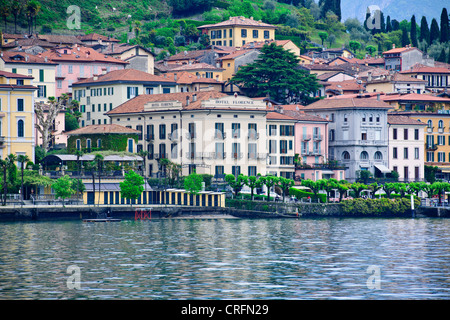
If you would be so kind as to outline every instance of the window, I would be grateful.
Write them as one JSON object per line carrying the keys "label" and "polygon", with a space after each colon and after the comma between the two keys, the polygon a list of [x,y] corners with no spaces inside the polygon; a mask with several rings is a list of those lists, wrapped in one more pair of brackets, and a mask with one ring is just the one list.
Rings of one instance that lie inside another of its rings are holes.
{"label": "window", "polygon": [[345,160],[350,160],[350,156],[349,152],[345,151],[344,151],[342,155],[342,159]]}
{"label": "window", "polygon": [[22,98],[18,99],[17,100],[17,111],[24,111],[24,99],[20,99]]}
{"label": "window", "polygon": [[277,131],[277,126],[275,125],[269,125],[269,136],[275,136]]}
{"label": "window", "polygon": [[76,148],[77,150],[81,150],[81,141],[82,140],[78,139],[76,141]]}
{"label": "window", "polygon": [[419,129],[415,129],[414,132],[414,138],[415,140],[419,140]]}
{"label": "window", "polygon": [[154,94],[154,88],[146,88],[146,94]]}
{"label": "window", "polygon": [[46,86],[44,85],[38,85],[37,97],[46,97]]}
{"label": "window", "polygon": [[383,160],[383,156],[381,152],[380,151],[376,151],[378,152],[375,152],[374,157],[375,160]]}
{"label": "window", "polygon": [[44,71],[45,70],[41,69],[39,71],[39,80],[40,82],[44,82]]}
{"label": "window", "polygon": [[406,146],[404,149],[404,159],[408,159],[408,149]]}
{"label": "window", "polygon": [[343,118],[344,122],[348,122],[348,115],[346,114],[344,114]]}
{"label": "window", "polygon": [[408,140],[408,132],[409,130],[408,129],[404,129],[404,140]]}
{"label": "window", "polygon": [[256,38],[254,39],[258,38],[258,30],[253,30],[253,38]]}
{"label": "window", "polygon": [[445,145],[445,136],[441,135],[438,135],[437,138],[438,138],[437,141],[438,145]]}
{"label": "window", "polygon": [[60,89],[62,88],[62,80],[57,80],[57,88]]}
{"label": "window", "polygon": [[249,166],[248,169],[248,176],[256,176],[257,174],[257,167],[255,166]]}
{"label": "window", "polygon": [[397,140],[397,130],[395,127],[393,130],[393,140]]}
{"label": "window", "polygon": [[280,140],[280,153],[285,154],[287,153],[287,141],[285,140]]}
{"label": "window", "polygon": [[196,128],[195,123],[189,123],[188,126],[189,138],[192,139],[196,137]]}
{"label": "window", "polygon": [[237,176],[241,173],[240,166],[232,166],[232,174],[235,176]]}
{"label": "window", "polygon": [[215,123],[215,138],[218,139],[223,139],[224,137],[224,124],[222,123]]}
{"label": "window", "polygon": [[269,140],[269,153],[276,153],[276,142],[278,141],[274,140]]}
{"label": "window", "polygon": [[360,155],[360,160],[368,160],[369,158],[369,156],[367,152],[366,151],[362,151]]}
{"label": "window", "polygon": [[73,73],[73,67],[74,66],[70,65],[68,67],[68,73],[71,74]]}
{"label": "window", "polygon": [[97,148],[100,149],[102,148],[102,143],[101,139],[98,139],[97,142]]}
{"label": "window", "polygon": [[87,139],[86,142],[86,147],[88,152],[91,152],[91,139]]}
{"label": "window", "polygon": [[445,162],[445,152],[438,152],[438,162]]}
{"label": "window", "polygon": [[160,124],[159,127],[159,138],[161,139],[165,139],[166,137],[166,125],[164,124]]}
{"label": "window", "polygon": [[246,38],[247,36],[247,30],[245,29],[241,29],[241,36],[242,38]]}
{"label": "window", "polygon": [[18,120],[17,125],[17,132],[18,130],[17,135],[19,137],[24,137],[24,120]]}
{"label": "window", "polygon": [[232,123],[232,137],[235,138],[240,138],[240,123]]}
{"label": "window", "polygon": [[434,152],[427,152],[427,157],[426,161],[429,162],[434,162]]}
{"label": "window", "polygon": [[438,128],[441,128],[442,130],[443,126],[443,121],[441,120],[439,120],[438,124]]}
{"label": "window", "polygon": [[137,96],[138,94],[138,87],[127,87],[127,99],[131,99]]}
{"label": "window", "polygon": [[362,132],[361,135],[361,140],[367,140],[367,132]]}
{"label": "window", "polygon": [[335,130],[333,129],[331,129],[329,133],[329,141],[334,141],[335,139]]}
{"label": "window", "polygon": [[177,159],[178,149],[178,145],[176,143],[172,143],[171,146],[171,158],[173,159]]}
{"label": "window", "polygon": [[233,143],[232,146],[232,158],[235,159],[239,159],[241,158],[240,147],[240,143]]}
{"label": "window", "polygon": [[362,122],[366,122],[366,114],[363,114],[362,118]]}
{"label": "window", "polygon": [[420,149],[416,147],[414,150],[414,157],[415,159],[419,159],[420,157],[419,150]]}
{"label": "window", "polygon": [[133,141],[135,140],[131,139],[128,139],[128,152],[133,153]]}
{"label": "window", "polygon": [[268,30],[264,30],[264,39],[269,39],[270,35],[269,31]]}
{"label": "window", "polygon": [[393,150],[393,158],[396,159],[398,158],[398,152],[397,147],[394,147]]}
{"label": "window", "polygon": [[428,128],[432,128],[433,127],[432,120],[428,120],[427,122]]}

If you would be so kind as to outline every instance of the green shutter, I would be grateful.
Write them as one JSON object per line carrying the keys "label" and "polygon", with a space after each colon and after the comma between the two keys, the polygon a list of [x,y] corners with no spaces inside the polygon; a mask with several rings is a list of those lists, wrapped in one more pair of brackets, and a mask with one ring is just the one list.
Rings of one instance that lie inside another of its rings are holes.
{"label": "green shutter", "polygon": [[40,82],[44,82],[44,71],[45,70],[41,69],[39,71],[39,80]]}

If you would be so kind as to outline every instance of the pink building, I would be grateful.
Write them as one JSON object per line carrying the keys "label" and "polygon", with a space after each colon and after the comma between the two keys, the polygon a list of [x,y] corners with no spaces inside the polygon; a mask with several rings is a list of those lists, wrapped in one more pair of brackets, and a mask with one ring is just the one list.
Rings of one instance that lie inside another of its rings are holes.
{"label": "pink building", "polygon": [[276,107],[282,107],[282,112],[287,115],[296,119],[295,130],[295,157],[299,160],[296,160],[295,173],[296,180],[301,179],[307,179],[316,180],[333,178],[339,180],[345,179],[345,168],[339,167],[337,163],[330,162],[328,159],[328,124],[329,120],[316,116],[304,113],[301,106],[297,105],[285,105]]}
{"label": "pink building", "polygon": [[56,97],[60,97],[64,93],[71,93],[72,89],[71,84],[80,80],[111,71],[125,68],[128,63],[119,59],[99,53],[93,49],[75,44],[73,47],[67,46],[54,48],[39,55],[46,57],[51,61],[57,63],[55,80],[56,84]]}

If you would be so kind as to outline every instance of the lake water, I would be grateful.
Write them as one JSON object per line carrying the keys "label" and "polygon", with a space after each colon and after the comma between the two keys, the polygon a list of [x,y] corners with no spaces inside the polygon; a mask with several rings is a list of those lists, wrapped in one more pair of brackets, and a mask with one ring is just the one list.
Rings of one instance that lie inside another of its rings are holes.
{"label": "lake water", "polygon": [[115,223],[86,223],[75,221],[29,222],[0,222],[0,299],[244,299],[450,299],[450,219],[345,219],[331,218],[326,219],[251,220],[229,219],[181,219],[142,221],[126,220]]}

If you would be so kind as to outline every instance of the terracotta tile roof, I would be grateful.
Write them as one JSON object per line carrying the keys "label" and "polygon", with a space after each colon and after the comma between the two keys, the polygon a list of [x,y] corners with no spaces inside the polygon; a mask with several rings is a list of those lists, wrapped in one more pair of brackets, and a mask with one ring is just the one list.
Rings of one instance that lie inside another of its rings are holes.
{"label": "terracotta tile roof", "polygon": [[42,57],[47,57],[51,60],[55,62],[98,62],[119,64],[127,66],[128,62],[100,53],[91,48],[76,45],[72,47],[67,47],[68,54],[60,53],[67,48],[54,48],[41,54]]}
{"label": "terracotta tile roof", "polygon": [[30,76],[14,73],[9,72],[0,70],[0,77],[10,78],[21,79],[35,79],[31,76]]}
{"label": "terracotta tile roof", "polygon": [[[221,98],[227,96],[227,94],[212,90],[211,91],[189,92],[183,92],[164,94],[144,95],[140,95],[134,98],[129,100],[110,111],[105,114],[109,115],[120,114],[136,113],[140,113],[144,112],[144,106],[148,103],[171,101],[179,101],[182,105],[183,109],[187,110],[194,109],[199,109],[201,106],[201,101],[205,100]],[[197,96],[197,101],[192,101],[193,96],[195,93]],[[189,97],[190,104],[187,106],[186,100],[187,97]]]}
{"label": "terracotta tile roof", "polygon": [[192,51],[184,51],[171,56],[166,59],[168,61],[187,60],[196,59],[203,56],[207,53],[211,52],[211,50],[194,50]]}
{"label": "terracotta tile roof", "polygon": [[296,119],[286,114],[277,112],[268,112],[266,116],[266,119],[269,120],[287,120],[296,121]]}
{"label": "terracotta tile roof", "polygon": [[439,102],[443,102],[450,103],[450,98],[431,96],[433,95],[424,94],[411,93],[407,94],[403,94],[383,95],[381,96],[381,100],[386,101],[420,101]]}
{"label": "terracotta tile roof", "polygon": [[191,71],[198,70],[209,70],[216,71],[223,70],[225,69],[215,67],[215,66],[205,63],[194,63],[192,64],[187,64],[179,66],[175,68],[171,69],[171,71],[184,71],[193,70]]}
{"label": "terracotta tile roof", "polygon": [[[34,55],[22,52],[8,51],[2,51],[0,55],[0,58],[6,63],[14,63],[35,64],[43,64],[56,65],[56,63],[50,61],[45,59],[44,57],[38,55]],[[19,59],[21,60],[16,60]]]}
{"label": "terracotta tile roof", "polygon": [[57,45],[62,44],[66,44],[70,45],[77,44],[82,44],[82,43],[76,36],[72,35],[38,35],[37,38]]}
{"label": "terracotta tile roof", "polygon": [[97,41],[99,40],[113,42],[119,42],[119,40],[96,33],[91,33],[87,35],[81,35],[76,37],[81,41]]}
{"label": "terracotta tile roof", "polygon": [[383,55],[388,54],[401,53],[406,52],[412,50],[419,50],[418,48],[414,47],[404,47],[400,48],[394,48],[390,50],[383,52]]}
{"label": "terracotta tile roof", "polygon": [[209,28],[214,28],[232,26],[247,26],[251,27],[272,28],[277,28],[276,26],[261,22],[256,20],[250,19],[241,16],[237,16],[235,17],[231,17],[227,20],[219,23],[206,25],[201,26],[197,27],[198,29]]}
{"label": "terracotta tile roof", "polygon": [[30,38],[26,39],[24,38],[22,39],[16,39],[16,41],[13,41],[7,44],[3,44],[2,47],[5,48],[14,48],[19,46],[23,47],[38,46],[45,48],[51,48],[56,47],[56,44],[54,44],[44,40],[34,38]]}
{"label": "terracotta tile roof", "polygon": [[224,56],[217,59],[215,60],[226,60],[235,59],[235,58],[246,54],[250,52],[257,51],[253,49],[249,49],[247,50],[238,50],[234,52]]}
{"label": "terracotta tile roof", "polygon": [[247,49],[259,49],[263,47],[264,45],[273,43],[274,41],[277,46],[283,46],[290,42],[293,42],[290,40],[264,40],[266,41],[261,41],[249,42],[242,46],[242,48]]}
{"label": "terracotta tile roof", "polygon": [[110,82],[129,81],[138,83],[147,82],[163,82],[174,83],[173,79],[169,79],[163,76],[155,75],[145,72],[133,69],[121,69],[108,72],[108,73],[97,76],[97,80],[94,80],[94,77],[86,79],[73,83],[73,85],[82,85],[92,83],[106,82]]}
{"label": "terracotta tile roof", "polygon": [[372,65],[376,64],[376,65],[380,64],[384,64],[385,61],[384,58],[380,57],[381,58],[377,58],[371,57],[373,58],[362,59],[358,59],[357,58],[356,63],[361,64],[365,64]]}
{"label": "terracotta tile roof", "polygon": [[415,64],[412,68],[400,72],[401,74],[418,73],[445,73],[450,74],[450,69],[443,67],[433,67],[420,64]]}
{"label": "terracotta tile roof", "polygon": [[267,110],[274,111],[275,113],[279,113],[281,112],[285,115],[298,121],[304,121],[325,122],[329,122],[329,120],[313,115],[305,113],[303,110],[306,107],[302,105],[293,104],[295,105],[276,105],[278,106],[267,107]]}
{"label": "terracotta tile roof", "polygon": [[65,133],[68,135],[74,135],[95,134],[127,134],[140,133],[140,131],[115,124],[101,124],[99,125],[90,125],[67,132]]}
{"label": "terracotta tile roof", "polygon": [[317,101],[307,106],[305,106],[304,110],[312,111],[316,110],[325,109],[330,109],[353,108],[372,108],[391,109],[392,107],[384,101],[379,101],[375,99],[369,98],[359,98],[342,98],[338,99],[334,98],[330,98]]}
{"label": "terracotta tile roof", "polygon": [[363,84],[358,84],[356,79],[351,79],[353,80],[336,81],[328,82],[330,84],[327,89],[327,91],[329,90],[344,91],[358,91],[365,88]]}
{"label": "terracotta tile roof", "polygon": [[327,72],[320,75],[316,76],[318,80],[327,80],[332,77],[338,74],[343,73],[342,71],[329,71],[331,72]]}
{"label": "terracotta tile roof", "polygon": [[415,78],[410,76],[404,75],[397,72],[393,76],[389,77],[389,76],[378,79],[374,79],[371,81],[367,81],[367,84],[377,83],[396,82],[405,82],[412,83],[410,82],[423,83],[427,83],[427,81],[422,79]]}
{"label": "terracotta tile roof", "polygon": [[388,123],[394,125],[420,125],[427,126],[427,124],[417,120],[411,118],[407,116],[402,115],[398,115],[388,114]]}
{"label": "terracotta tile roof", "polygon": [[[186,71],[182,71],[180,72],[172,72],[164,73],[168,80],[170,80],[175,82],[179,84],[183,84],[202,83],[222,84],[225,82],[223,81],[217,81],[216,79],[210,78],[204,78],[200,77],[200,78]],[[177,80],[175,80],[175,73],[176,75]]]}
{"label": "terracotta tile roof", "polygon": [[14,34],[2,33],[3,38],[6,39],[24,39],[25,37],[24,35],[20,34]]}

